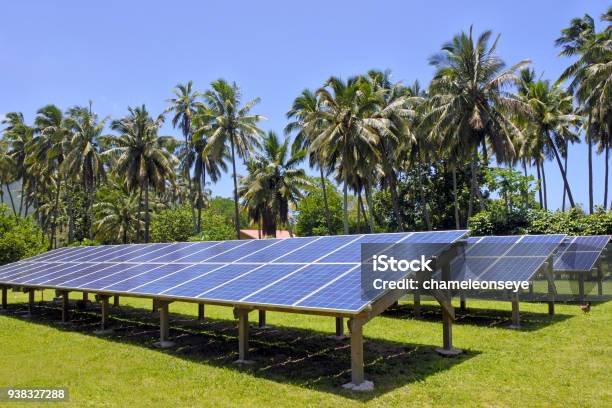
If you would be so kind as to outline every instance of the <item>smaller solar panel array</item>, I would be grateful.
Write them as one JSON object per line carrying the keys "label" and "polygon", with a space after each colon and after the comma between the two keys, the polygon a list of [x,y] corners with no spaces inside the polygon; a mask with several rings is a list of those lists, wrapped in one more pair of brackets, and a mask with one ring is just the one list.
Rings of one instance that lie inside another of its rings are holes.
{"label": "smaller solar panel array", "polygon": [[464,252],[456,257],[451,263],[451,280],[464,281],[470,280],[475,281],[512,281],[517,282],[530,280],[539,270],[563,240],[566,235],[520,235],[518,236],[497,236],[475,237],[468,238]]}
{"label": "smaller solar panel array", "polygon": [[555,254],[554,271],[582,271],[586,272],[591,270],[595,265],[602,252],[609,242],[611,237],[607,235],[599,236],[582,236],[568,237],[559,247]]}

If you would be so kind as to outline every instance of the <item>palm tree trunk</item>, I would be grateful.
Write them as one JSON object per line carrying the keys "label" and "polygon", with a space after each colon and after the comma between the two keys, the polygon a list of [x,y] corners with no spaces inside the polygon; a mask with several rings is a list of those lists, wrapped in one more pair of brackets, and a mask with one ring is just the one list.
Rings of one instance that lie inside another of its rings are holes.
{"label": "palm tree trunk", "polygon": [[327,197],[326,184],[323,169],[323,167],[319,165],[322,190],[324,205],[328,234],[333,235],[331,224],[331,220],[330,215],[328,201]]}
{"label": "palm tree trunk", "polygon": [[459,208],[458,202],[457,183],[457,175],[455,166],[452,167],[453,189],[454,209],[455,223],[456,229],[460,229]]}
{"label": "palm tree trunk", "polygon": [[149,243],[150,237],[150,230],[149,232],[150,225],[149,202],[149,183],[148,176],[145,180],[145,190],[144,195],[145,195],[144,199],[145,207],[145,226],[144,239],[145,243]]}
{"label": "palm tree trunk", "polygon": [[[374,233],[374,228],[373,213],[371,195],[371,187],[369,183],[366,183],[365,190],[366,198],[368,209],[368,221],[370,233]],[[364,218],[365,216],[365,211],[364,213]]]}
{"label": "palm tree trunk", "polygon": [[[527,189],[523,194],[523,198],[525,207],[527,207],[529,203],[528,196],[529,192],[528,193],[528,187]],[[524,159],[522,161],[524,176],[526,179],[528,176],[526,160]]]}
{"label": "palm tree trunk", "polygon": [[[479,165],[477,148],[475,148],[473,153],[474,171],[474,183],[475,193],[479,203],[480,211],[484,211],[485,209],[484,199],[480,190],[480,186],[478,181],[479,169]],[[487,155],[485,147],[485,151],[484,155]],[[488,158],[486,158],[486,159],[488,163]]]}
{"label": "palm tree trunk", "polygon": [[419,192],[421,208],[423,213],[425,225],[428,231],[432,230],[431,229],[431,225],[428,208],[427,207],[427,203],[425,197],[425,192],[422,179],[423,175],[421,162],[417,163],[418,178],[417,176],[418,182]]}
{"label": "palm tree trunk", "polygon": [[357,191],[355,195],[357,199],[357,214],[356,233],[359,234],[360,234],[361,213],[361,196]]}
{"label": "palm tree trunk", "polygon": [[[20,201],[19,214],[20,218],[22,216],[22,212],[24,205],[24,196],[26,195],[24,189],[24,177],[22,177],[21,182],[21,192]],[[27,212],[26,213],[27,215]]]}
{"label": "palm tree trunk", "polygon": [[74,202],[73,199],[75,193],[75,189],[71,187],[68,197],[68,210],[69,214],[68,231],[68,243],[70,244],[74,242],[75,215],[73,205]]}
{"label": "palm tree trunk", "polygon": [[9,183],[5,183],[11,204],[13,212],[14,215],[17,216],[17,214],[14,202],[10,188],[10,187]]}
{"label": "palm tree trunk", "polygon": [[239,204],[238,203],[237,176],[236,171],[235,155],[234,136],[233,130],[230,135],[230,139],[232,162],[233,175],[234,191],[235,215],[235,223],[237,239],[239,240],[241,238],[240,233]]}
{"label": "palm tree trunk", "polygon": [[543,160],[540,165],[541,165],[542,179],[543,184],[543,188],[544,206],[545,210],[548,210],[547,195],[547,187],[544,162]]}
{"label": "palm tree trunk", "polygon": [[[52,248],[53,247],[57,248],[57,244],[55,241],[56,237],[57,226],[57,222],[59,210],[59,201],[61,190],[61,182],[59,177],[58,176],[57,190],[55,200],[55,204],[53,220],[52,229],[51,240],[50,244]],[[54,245],[55,242],[55,246]]]}
{"label": "palm tree trunk", "polygon": [[468,210],[466,225],[470,226],[469,225],[469,220],[473,213],[473,201],[475,196],[476,182],[476,162],[474,156],[471,161],[470,169],[471,169],[470,193],[469,197]]}
{"label": "palm tree trunk", "polygon": [[[561,161],[560,156],[556,147],[549,135],[549,141],[553,150],[553,152],[560,170],[561,174],[563,178],[565,188],[566,188],[571,208],[575,208],[575,205],[572,193],[567,179],[567,175],[564,169]],[[545,177],[544,182],[545,184]]]}
{"label": "palm tree trunk", "polygon": [[[604,211],[607,207],[608,197],[608,190],[609,168],[609,148],[606,144],[605,151],[605,169],[604,184],[605,182],[604,189],[604,200],[603,205]],[[567,172],[567,167],[566,170]]]}
{"label": "palm tree trunk", "polygon": [[401,233],[403,230],[403,222],[399,205],[399,199],[397,191],[397,185],[396,176],[394,173],[393,168],[389,168],[387,172],[387,179],[391,195],[393,211],[396,218],[398,224],[397,229]]}
{"label": "palm tree trunk", "polygon": [[544,207],[543,199],[542,186],[541,174],[539,160],[536,160],[535,165],[536,163],[537,175],[538,191],[540,208],[543,209]]}
{"label": "palm tree trunk", "polygon": [[138,206],[137,226],[136,231],[136,242],[140,244],[140,238],[142,215],[142,207],[143,187],[141,182],[140,184]]}
{"label": "palm tree trunk", "polygon": [[203,167],[202,172],[203,170],[202,176],[200,180],[198,180],[198,203],[197,226],[197,233],[200,233],[201,231],[202,216],[203,198],[202,196],[203,192],[202,184],[205,183],[205,172],[206,170],[204,166]]}
{"label": "palm tree trunk", "polygon": [[590,115],[589,117],[589,123],[586,130],[587,134],[588,152],[588,163],[589,197],[589,214],[593,214],[593,176],[592,153],[592,137],[591,132]]}
{"label": "palm tree trunk", "polygon": [[[564,184],[563,194],[562,207],[562,211],[564,212],[566,208],[567,189]],[[564,168],[567,175],[568,165],[568,146],[566,146],[566,149],[564,159]]]}

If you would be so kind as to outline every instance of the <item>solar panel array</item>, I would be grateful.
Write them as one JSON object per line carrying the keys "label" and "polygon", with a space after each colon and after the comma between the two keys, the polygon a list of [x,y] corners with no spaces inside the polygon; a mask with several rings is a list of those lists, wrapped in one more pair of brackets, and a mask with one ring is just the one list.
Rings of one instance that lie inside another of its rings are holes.
{"label": "solar panel array", "polygon": [[375,297],[363,298],[360,283],[361,244],[370,243],[445,244],[442,249],[465,236],[467,231],[438,231],[434,232],[378,234],[258,240],[205,242],[162,244],[142,244],[84,247],[66,247],[15,263],[0,267],[0,284],[159,297],[215,302],[226,304],[269,305],[299,309],[316,309],[349,312],[359,312],[373,301]]}
{"label": "solar panel array", "polygon": [[567,237],[565,241],[560,245],[555,255],[555,259],[553,268],[557,271],[590,271],[595,265],[603,250],[610,240],[610,236],[606,235],[600,236],[583,236]]}
{"label": "solar panel array", "polygon": [[468,238],[464,252],[455,258],[451,263],[451,280],[464,281],[470,280],[475,281],[512,281],[517,282],[530,280],[540,269],[544,263],[548,259],[563,240],[566,235],[519,235],[517,236],[497,236],[475,237]]}

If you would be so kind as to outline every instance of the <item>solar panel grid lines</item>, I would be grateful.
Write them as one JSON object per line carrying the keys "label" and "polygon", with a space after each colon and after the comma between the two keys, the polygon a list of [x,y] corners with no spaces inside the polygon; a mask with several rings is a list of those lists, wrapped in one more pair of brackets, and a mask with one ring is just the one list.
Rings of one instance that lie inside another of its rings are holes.
{"label": "solar panel grid lines", "polygon": [[[256,271],[268,264],[263,264],[259,266],[236,277],[230,279],[224,282],[223,283],[205,291],[195,296],[199,298],[205,294],[213,291],[245,276],[252,272]],[[279,240],[254,252],[254,253],[262,251],[271,247],[281,242],[283,242]],[[239,258],[235,261],[228,264],[234,264],[251,254],[251,252]]]}
{"label": "solar panel grid lines", "polygon": [[565,238],[561,233],[551,235],[494,236],[482,237],[478,239],[472,238],[468,239],[468,248],[451,262],[452,275],[454,280],[506,280],[521,281],[530,279],[537,272]]}
{"label": "solar panel grid lines", "polygon": [[333,279],[325,284],[314,291],[303,297],[294,303],[293,304],[292,306],[296,306],[301,303],[325,289],[341,279],[356,269],[360,267],[360,264],[353,266],[352,268],[338,276]]}
{"label": "solar panel grid lines", "polygon": [[[16,263],[15,263],[4,265],[7,268],[3,268],[0,272],[0,278],[13,275],[14,273],[22,270],[26,270],[29,266],[29,268],[38,267],[38,265],[30,263],[22,263],[18,262]],[[47,265],[43,263],[42,263],[39,265]]]}
{"label": "solar panel grid lines", "polygon": [[[511,244],[509,248],[497,259],[486,268],[481,274],[477,276],[477,279],[479,279],[495,266],[496,263],[504,256],[511,251],[512,248],[521,241],[524,237],[525,236],[521,236],[512,244]],[[484,239],[480,241],[478,242],[483,244],[484,240]]]}
{"label": "solar panel grid lines", "polygon": [[[80,271],[85,268],[88,264],[78,265],[71,265],[55,264],[50,267],[36,272],[36,273],[28,275],[29,279],[21,283],[25,283],[23,284],[31,283],[35,280],[48,277],[65,271],[71,269],[71,273]],[[47,279],[49,280],[40,283],[45,283],[52,279]],[[44,274],[39,275],[40,271]],[[33,277],[32,275],[37,275]],[[73,269],[76,268],[76,271]]]}
{"label": "solar panel grid lines", "polygon": [[[161,264],[161,265],[153,267],[153,268],[135,275],[131,275],[131,276],[121,280],[114,282],[113,283],[103,287],[99,290],[104,290],[110,287],[138,277],[156,270],[165,266],[169,264]],[[88,283],[89,284],[93,283],[100,280],[107,278],[108,276],[107,277],[98,279]],[[141,265],[145,265],[147,264],[143,264]],[[87,285],[82,285],[85,286]]]}
{"label": "solar panel grid lines", "polygon": [[[261,288],[247,296],[239,300],[244,301],[250,297],[255,295],[260,292],[286,279],[305,268],[310,264],[306,264],[304,267],[300,268],[293,272],[284,276],[273,282]],[[328,253],[326,253],[317,259],[317,260],[322,259],[332,253],[341,249],[355,241],[361,239],[364,235],[359,235],[354,239],[335,249]],[[315,259],[312,263],[316,263]],[[284,253],[283,257],[286,255]]]}
{"label": "solar panel grid lines", "polygon": [[43,272],[47,269],[53,266],[53,264],[46,264],[43,263],[39,264],[31,264],[25,268],[21,267],[21,266],[15,269],[10,271],[4,276],[0,277],[0,279],[4,279],[9,280],[19,279],[33,275],[38,273]]}
{"label": "solar panel grid lines", "polygon": [[557,271],[578,272],[585,272],[589,271],[596,266],[597,262],[600,257],[602,252],[610,240],[610,236],[606,235],[600,235],[598,236],[575,236],[563,243],[563,248],[555,254],[553,269]]}
{"label": "solar panel grid lines", "polygon": [[[243,257],[237,259],[235,262],[225,263],[220,264],[221,266],[212,270],[190,279],[178,285],[169,288],[164,291],[160,292],[160,294],[163,294],[169,291],[177,288],[181,286],[189,283],[195,280],[214,272],[220,269],[229,264],[232,264],[246,257],[247,256],[243,256]],[[267,248],[267,247],[260,249],[262,250]],[[180,272],[181,271],[177,271],[176,273]],[[226,252],[230,251],[228,250],[229,251],[224,251]]]}
{"label": "solar panel grid lines", "polygon": [[26,259],[31,262],[40,261],[44,260],[44,259],[55,255],[58,254],[64,253],[71,250],[74,250],[75,247],[71,247],[65,246],[67,247],[63,247],[46,252],[43,253]]}
{"label": "solar panel grid lines", "polygon": [[[62,281],[57,285],[65,287],[68,283],[77,281],[87,277],[101,272],[109,269],[113,267],[119,267],[123,264],[111,263],[107,266],[102,268],[102,269],[94,271],[90,273],[73,278],[66,281]],[[125,270],[133,268],[138,266],[138,264],[133,265],[129,266],[126,268],[121,270]],[[99,263],[95,263],[98,265],[103,264],[107,264],[105,263],[101,262]]]}
{"label": "solar panel grid lines", "polygon": [[46,262],[50,262],[61,258],[65,262],[76,256],[82,256],[84,252],[86,254],[93,251],[101,249],[106,247],[90,246],[88,247],[75,247],[75,249],[66,254],[61,253],[57,253],[50,257],[45,259]]}

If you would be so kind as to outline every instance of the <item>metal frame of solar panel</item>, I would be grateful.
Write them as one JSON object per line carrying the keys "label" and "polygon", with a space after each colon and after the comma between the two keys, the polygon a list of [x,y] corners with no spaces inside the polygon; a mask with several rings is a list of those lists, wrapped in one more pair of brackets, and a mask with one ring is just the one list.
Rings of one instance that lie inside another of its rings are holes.
{"label": "metal frame of solar panel", "polygon": [[[556,292],[552,270],[552,259],[554,252],[564,239],[565,235],[559,234],[555,235],[526,235],[471,237],[466,240],[466,245],[463,252],[453,259],[450,265],[450,280],[459,281],[513,281],[517,282],[532,280],[539,272],[544,272],[548,281],[549,288],[549,313],[554,315],[554,296]],[[520,327],[519,304],[519,293],[511,295],[513,323],[511,327],[516,328]],[[465,293],[461,292],[461,306],[465,309]],[[435,277],[440,279],[442,275],[438,272]],[[473,290],[470,295],[475,296]]]}
{"label": "metal frame of solar panel", "polygon": [[404,293],[400,291],[381,291],[366,300],[362,298],[360,283],[361,243],[415,244],[430,243],[446,244],[445,248],[429,255],[439,266],[449,262],[467,231],[437,231],[431,232],[351,235],[259,240],[202,242],[163,244],[140,244],[86,247],[65,247],[15,263],[0,267],[0,284],[3,288],[3,306],[6,305],[6,287],[19,287],[29,290],[31,303],[34,290],[47,288],[59,290],[64,298],[63,311],[67,316],[68,292],[96,293],[102,301],[102,323],[104,328],[108,320],[108,298],[114,295],[149,298],[153,299],[160,311],[160,345],[168,345],[168,304],[174,301],[181,301],[234,307],[239,323],[239,361],[246,361],[248,348],[248,313],[253,310],[270,310],[333,316],[337,319],[348,318],[351,332],[352,388],[364,384],[363,363],[362,326],[399,299]]}
{"label": "metal frame of solar panel", "polygon": [[595,267],[597,270],[598,296],[603,296],[603,290],[602,253],[606,248],[612,236],[606,235],[599,235],[595,236],[568,236],[559,247],[554,256],[554,261],[553,268],[556,273],[568,273],[576,276],[578,283],[578,299],[583,301],[586,297],[585,292],[585,274],[590,273]]}

